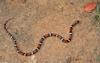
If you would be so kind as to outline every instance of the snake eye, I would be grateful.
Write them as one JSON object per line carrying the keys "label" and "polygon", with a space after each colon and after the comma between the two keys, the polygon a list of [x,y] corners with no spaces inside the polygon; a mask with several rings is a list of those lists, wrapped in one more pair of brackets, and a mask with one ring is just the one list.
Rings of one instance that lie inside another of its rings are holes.
{"label": "snake eye", "polygon": [[79,23],[81,21],[78,20],[75,22]]}

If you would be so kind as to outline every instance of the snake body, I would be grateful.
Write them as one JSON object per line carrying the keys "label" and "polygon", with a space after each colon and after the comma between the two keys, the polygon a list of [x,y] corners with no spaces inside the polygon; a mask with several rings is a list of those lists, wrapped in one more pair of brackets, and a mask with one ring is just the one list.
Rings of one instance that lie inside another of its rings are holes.
{"label": "snake body", "polygon": [[76,21],[70,26],[69,31],[69,37],[70,38],[66,39],[62,36],[58,34],[54,33],[48,33],[43,35],[41,39],[40,39],[38,44],[36,48],[32,51],[27,53],[22,51],[18,45],[16,38],[8,31],[7,26],[8,22],[12,19],[7,19],[9,20],[6,20],[4,24],[4,28],[6,32],[10,37],[13,41],[15,49],[16,49],[17,53],[18,53],[24,56],[30,56],[37,53],[41,48],[42,44],[43,46],[44,40],[45,40],[50,37],[55,37],[59,39],[64,43],[69,43],[72,39],[73,31],[73,27],[77,25],[79,22],[79,20]]}

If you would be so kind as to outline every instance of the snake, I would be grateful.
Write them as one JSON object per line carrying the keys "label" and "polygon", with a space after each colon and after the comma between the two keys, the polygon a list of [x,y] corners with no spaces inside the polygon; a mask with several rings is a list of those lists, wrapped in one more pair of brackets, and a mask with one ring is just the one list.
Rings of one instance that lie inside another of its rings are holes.
{"label": "snake", "polygon": [[6,20],[4,24],[4,28],[5,32],[6,32],[13,42],[14,44],[14,48],[15,48],[17,53],[24,56],[31,56],[37,53],[41,48],[46,39],[50,37],[55,37],[61,40],[61,42],[65,43],[69,43],[72,39],[73,35],[73,28],[81,21],[78,20],[74,21],[74,24],[73,22],[69,29],[69,34],[68,39],[66,39],[62,36],[56,33],[50,32],[45,34],[40,38],[39,43],[38,43],[36,48],[33,50],[29,52],[23,52],[18,45],[16,38],[11,34],[12,33],[8,31],[7,23],[8,25],[9,21],[13,19],[14,18],[9,18],[11,19]]}

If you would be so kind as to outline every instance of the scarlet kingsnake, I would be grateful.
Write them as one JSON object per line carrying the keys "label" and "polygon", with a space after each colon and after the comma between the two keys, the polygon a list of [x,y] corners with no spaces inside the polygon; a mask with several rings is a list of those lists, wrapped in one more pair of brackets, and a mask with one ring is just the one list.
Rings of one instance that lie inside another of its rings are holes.
{"label": "scarlet kingsnake", "polygon": [[69,31],[69,38],[67,39],[63,39],[65,38],[60,35],[55,33],[48,33],[44,35],[43,36],[39,41],[39,42],[36,49],[35,48],[32,52],[28,52],[28,53],[22,51],[19,47],[17,43],[17,41],[13,35],[9,32],[7,28],[7,23],[12,19],[10,19],[6,20],[6,22],[4,24],[4,28],[7,33],[13,41],[14,42],[14,46],[17,52],[18,53],[24,56],[30,56],[37,53],[41,48],[41,47],[44,42],[44,40],[50,37],[56,37],[62,41],[64,43],[69,43],[72,39],[73,31],[73,27],[76,26],[79,22],[79,20],[77,20],[70,26]]}

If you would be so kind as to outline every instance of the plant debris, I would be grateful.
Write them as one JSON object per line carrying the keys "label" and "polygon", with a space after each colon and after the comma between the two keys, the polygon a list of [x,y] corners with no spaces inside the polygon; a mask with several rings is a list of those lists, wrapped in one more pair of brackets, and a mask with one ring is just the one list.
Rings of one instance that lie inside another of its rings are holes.
{"label": "plant debris", "polygon": [[97,4],[94,2],[90,2],[92,3],[88,3],[84,5],[84,9],[82,9],[86,12],[91,12],[95,9],[96,9]]}

